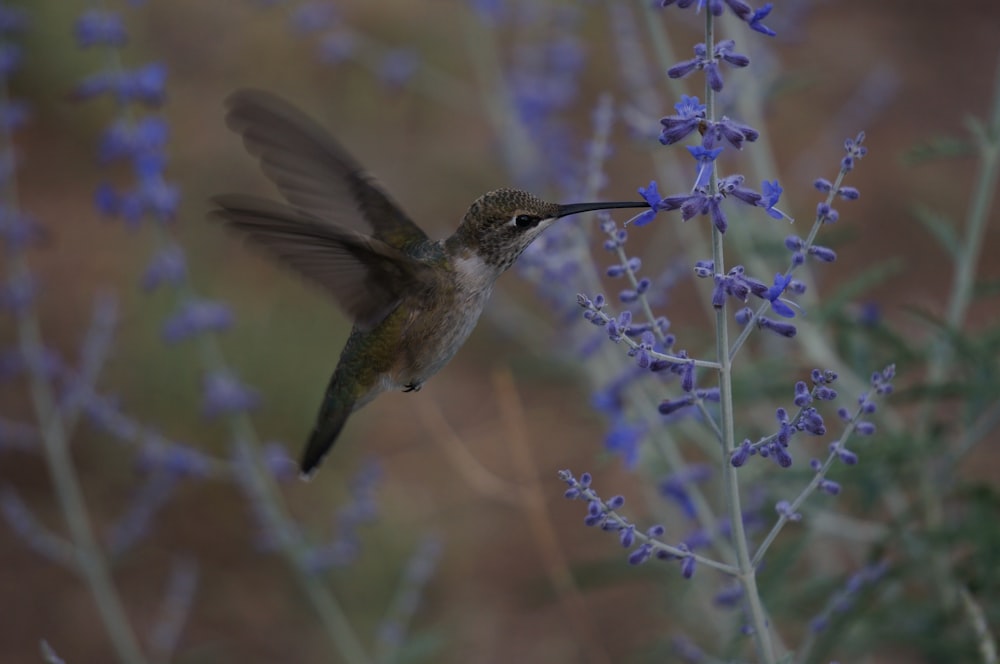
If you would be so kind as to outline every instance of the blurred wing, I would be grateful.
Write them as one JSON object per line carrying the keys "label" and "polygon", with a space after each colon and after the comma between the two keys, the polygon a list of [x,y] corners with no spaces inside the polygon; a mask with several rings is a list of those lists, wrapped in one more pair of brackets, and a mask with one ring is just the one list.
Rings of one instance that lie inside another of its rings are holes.
{"label": "blurred wing", "polygon": [[397,248],[428,240],[425,233],[394,203],[369,174],[323,128],[294,106],[272,94],[254,90],[242,90],[234,93],[227,99],[227,125],[241,135],[248,151],[259,158],[263,172],[275,183],[288,202],[318,218],[367,235],[372,235]]}
{"label": "blurred wing", "polygon": [[303,275],[327,289],[361,329],[370,329],[394,310],[407,294],[424,287],[425,280],[434,278],[430,268],[377,238],[328,224],[283,204],[248,196],[228,195],[216,197],[212,201],[219,207],[212,212],[230,227],[245,233],[248,239]]}

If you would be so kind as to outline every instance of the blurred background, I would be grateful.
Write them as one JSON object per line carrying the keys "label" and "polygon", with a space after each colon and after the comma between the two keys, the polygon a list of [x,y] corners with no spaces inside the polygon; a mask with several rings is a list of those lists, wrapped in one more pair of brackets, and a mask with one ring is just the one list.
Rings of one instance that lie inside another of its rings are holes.
{"label": "blurred background", "polygon": [[[168,233],[186,250],[191,281],[203,296],[229,303],[237,321],[219,340],[227,361],[262,399],[251,418],[260,438],[295,459],[351,324],[322,293],[258,255],[206,219],[210,196],[228,191],[277,195],[223,121],[223,99],[238,87],[264,88],[292,100],[329,128],[433,238],[449,235],[472,200],[493,187],[516,185],[564,202],[589,192],[580,173],[560,169],[585,155],[600,99],[609,99],[615,116],[599,199],[627,200],[654,178],[665,193],[680,193],[661,173],[690,178],[689,166],[663,162],[658,119],[672,113],[680,92],[699,95],[699,76],[668,88],[647,21],[660,21],[679,60],[700,40],[700,16],[637,2],[343,0],[335,3],[173,0],[100,5],[123,13],[130,37],[119,55],[126,68],[162,61],[169,70],[162,113],[169,124],[167,177],[179,186],[182,200]],[[628,566],[614,538],[582,527],[583,505],[563,500],[558,468],[598,473],[602,495],[625,494],[637,522],[657,512],[655,492],[640,491],[633,472],[604,447],[608,423],[589,406],[593,387],[561,345],[567,321],[516,270],[502,278],[486,316],[456,359],[417,394],[387,394],[355,416],[314,482],[282,484],[288,509],[310,537],[329,538],[370,458],[381,468],[373,489],[378,517],[359,526],[360,553],[351,565],[321,575],[341,600],[363,642],[370,644],[414,553],[429,534],[441,547],[412,623],[408,661],[476,662],[677,661],[663,646],[683,617],[689,585],[673,570]],[[768,146],[749,145],[740,158],[766,160],[786,190],[782,205],[806,233],[817,199],[811,182],[836,173],[844,139],[864,129],[870,153],[850,177],[862,200],[840,205],[841,221],[826,239],[841,256],[818,277],[819,294],[871,266],[885,266],[885,277],[853,301],[916,333],[908,306],[941,315],[950,280],[942,245],[913,219],[916,203],[963,218],[975,162],[960,152],[947,162],[915,160],[913,149],[963,134],[965,118],[988,112],[996,78],[1000,6],[983,0],[943,8],[904,0],[775,3],[772,40],[727,20],[721,31],[754,60],[749,71],[725,71],[728,93],[759,98],[760,117],[733,116],[759,128]],[[81,102],[71,94],[82,78],[109,66],[108,50],[78,48],[73,23],[89,3],[38,0],[20,3],[31,19],[10,95],[30,102],[32,120],[17,136],[19,205],[47,230],[45,239],[29,253],[44,341],[69,362],[78,360],[96,298],[112,294],[119,303],[113,350],[96,388],[152,433],[221,460],[232,454],[224,421],[202,418],[200,357],[193,341],[165,345],[160,331],[177,302],[167,290],[145,293],[139,283],[159,241],[149,225],[103,219],[92,202],[100,182],[128,182],[128,168],[99,165],[94,154],[116,108],[106,99]],[[114,580],[138,634],[153,630],[176,561],[194,561],[197,582],[174,662],[339,662],[322,625],[281,556],[261,550],[259,532],[245,494],[230,480],[183,478],[142,526],[143,536],[115,561]],[[0,660],[38,662],[38,639],[47,639],[67,662],[108,662],[115,658],[87,588],[75,575],[35,552],[5,524],[0,527]],[[120,443],[86,420],[76,428],[71,449],[96,533],[109,534],[147,490],[136,444]],[[0,484],[12,488],[38,521],[59,534],[65,531],[43,457],[11,436],[0,450]],[[554,105],[560,133],[549,145],[521,132],[495,84],[503,72],[521,72],[537,105]],[[682,282],[662,309],[692,352],[709,353],[704,285]],[[708,222],[662,217],[636,243],[651,271],[667,269]],[[33,421],[26,383],[20,378],[0,383],[1,414],[10,422]],[[541,57],[570,59],[575,81],[528,76]],[[965,477],[995,478],[997,455],[982,449],[961,468]],[[970,312],[969,329],[997,321],[997,297],[978,300]],[[758,214],[747,232],[782,238],[788,226]],[[887,650],[867,661],[923,661],[912,653]],[[9,315],[0,328],[3,349],[17,343]],[[983,251],[1000,247],[995,215]],[[1000,278],[997,262],[986,259],[980,279]],[[639,89],[638,60],[650,69],[649,88]],[[563,306],[574,303],[577,289],[568,281]],[[602,265],[599,232],[591,243]]]}

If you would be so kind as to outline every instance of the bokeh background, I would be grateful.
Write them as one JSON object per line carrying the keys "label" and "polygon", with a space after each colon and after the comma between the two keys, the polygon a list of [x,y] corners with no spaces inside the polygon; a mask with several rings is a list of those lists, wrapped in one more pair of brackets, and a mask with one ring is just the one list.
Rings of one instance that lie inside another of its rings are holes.
{"label": "bokeh background", "polygon": [[[433,238],[450,234],[470,201],[486,190],[527,180],[506,168],[489,85],[481,76],[485,33],[502,68],[546,40],[573,38],[585,62],[579,88],[561,115],[580,145],[590,136],[592,111],[605,92],[623,109],[639,98],[619,57],[622,39],[655,62],[644,21],[663,21],[681,57],[699,37],[698,22],[687,12],[648,11],[642,2],[515,2],[523,18],[487,27],[459,0],[337,1],[335,22],[364,40],[360,55],[332,65],[319,57],[319,34],[295,29],[295,2],[171,0],[131,7],[102,3],[125,13],[131,42],[120,54],[128,67],[156,59],[168,65],[169,175],[181,186],[183,204],[170,231],[188,252],[192,278],[204,295],[230,302],[239,322],[220,339],[226,358],[263,397],[253,420],[262,439],[280,441],[296,457],[350,325],[324,295],[251,251],[206,218],[210,195],[236,191],[274,193],[223,123],[223,100],[234,88],[255,87],[278,92],[313,114],[362,161]],[[606,423],[589,406],[591,388],[559,347],[560,328],[530,286],[513,273],[502,279],[489,312],[457,358],[418,394],[388,394],[355,416],[314,482],[284,485],[289,508],[310,534],[328,534],[355,475],[369,456],[381,463],[377,520],[361,530],[362,554],[352,566],[326,576],[366,642],[370,642],[409,557],[427,533],[438,537],[443,548],[412,625],[430,662],[652,661],[683,607],[684,581],[652,567],[629,568],[613,539],[582,527],[582,506],[563,500],[557,468],[599,471],[602,492],[628,494],[637,519],[648,509],[631,473],[602,449]],[[725,25],[767,74],[765,114],[753,122],[766,135],[791,214],[808,220],[815,204],[812,179],[834,174],[843,139],[864,128],[871,153],[851,177],[863,198],[842,211],[833,239],[842,259],[823,270],[821,289],[873,265],[887,264],[891,275],[861,297],[907,329],[909,305],[940,313],[949,284],[943,249],[913,218],[915,202],[962,217],[975,162],[959,155],[945,163],[906,160],[909,151],[944,136],[962,136],[965,116],[986,114],[996,78],[1000,7],[988,0],[945,5],[902,1],[779,2],[773,40]],[[156,243],[148,225],[133,228],[100,218],[91,201],[97,184],[129,175],[94,162],[98,136],[113,112],[112,103],[71,99],[77,80],[107,65],[107,55],[75,46],[72,24],[89,3],[36,0],[20,4],[31,14],[22,72],[13,81],[12,93],[31,102],[33,120],[18,136],[20,205],[46,227],[48,238],[29,255],[41,285],[38,303],[45,340],[67,358],[77,358],[96,295],[114,293],[121,305],[113,355],[98,385],[134,418],[216,457],[229,455],[228,430],[200,415],[200,364],[192,345],[163,345],[159,329],[175,304],[167,293],[143,294],[138,282]],[[242,492],[231,481],[182,481],[152,520],[148,534],[115,565],[115,580],[138,634],[153,628],[173,561],[186,555],[199,566],[197,588],[175,662],[305,662],[338,661],[282,558],[259,551],[253,517]],[[113,655],[87,590],[73,574],[34,553],[4,524],[0,530],[0,661],[38,662],[38,640],[45,637],[68,662],[112,662]],[[134,449],[82,424],[73,442],[73,453],[97,532],[110,530],[141,487]],[[677,101],[658,73],[646,136],[617,121],[602,199],[627,199],[656,175],[658,120]],[[0,452],[0,484],[12,486],[41,522],[64,531],[44,462],[38,453],[12,445]],[[702,292],[685,284],[665,310],[680,335],[707,330]],[[22,421],[32,414],[23,382],[0,384],[3,417]],[[675,231],[660,231],[643,244],[646,264],[664,266],[678,254]],[[387,80],[385,58],[416,55],[413,76],[398,84]],[[972,457],[962,472],[985,479],[996,475],[996,455]],[[996,297],[975,304],[970,326],[996,321]],[[0,329],[0,345],[10,347],[15,333],[7,317]],[[624,6],[636,34],[616,37]],[[1000,229],[992,223],[984,252],[1000,247]],[[878,653],[872,661],[912,661],[903,653]],[[984,279],[1000,277],[996,263],[986,259]],[[698,95],[695,79],[681,89]]]}

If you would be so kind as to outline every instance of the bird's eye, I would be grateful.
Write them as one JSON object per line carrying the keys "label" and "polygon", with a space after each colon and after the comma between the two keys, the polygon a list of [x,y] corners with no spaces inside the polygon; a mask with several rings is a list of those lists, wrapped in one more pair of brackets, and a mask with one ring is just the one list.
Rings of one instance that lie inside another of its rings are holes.
{"label": "bird's eye", "polygon": [[525,214],[518,214],[513,221],[517,228],[522,229],[532,228],[537,225],[541,220],[541,218],[536,216]]}

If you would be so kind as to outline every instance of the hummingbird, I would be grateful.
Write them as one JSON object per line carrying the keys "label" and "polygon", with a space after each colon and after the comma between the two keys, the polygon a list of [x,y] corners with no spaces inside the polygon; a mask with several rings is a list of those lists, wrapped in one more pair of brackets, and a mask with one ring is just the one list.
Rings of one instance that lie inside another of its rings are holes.
{"label": "hummingbird", "polygon": [[336,441],[350,414],[389,390],[416,391],[449,362],[474,329],[497,280],[540,233],[559,218],[593,210],[649,207],[645,201],[562,204],[547,202],[523,190],[502,188],[483,194],[470,205],[456,231],[445,239],[432,241],[361,166],[327,131],[292,104],[268,92],[241,89],[227,98],[226,124],[243,139],[246,149],[259,160],[263,173],[276,185],[285,202],[238,194],[216,196],[214,216],[287,266],[325,289],[353,320],[353,326],[321,402],[317,419],[300,461],[301,476],[309,478]]}

